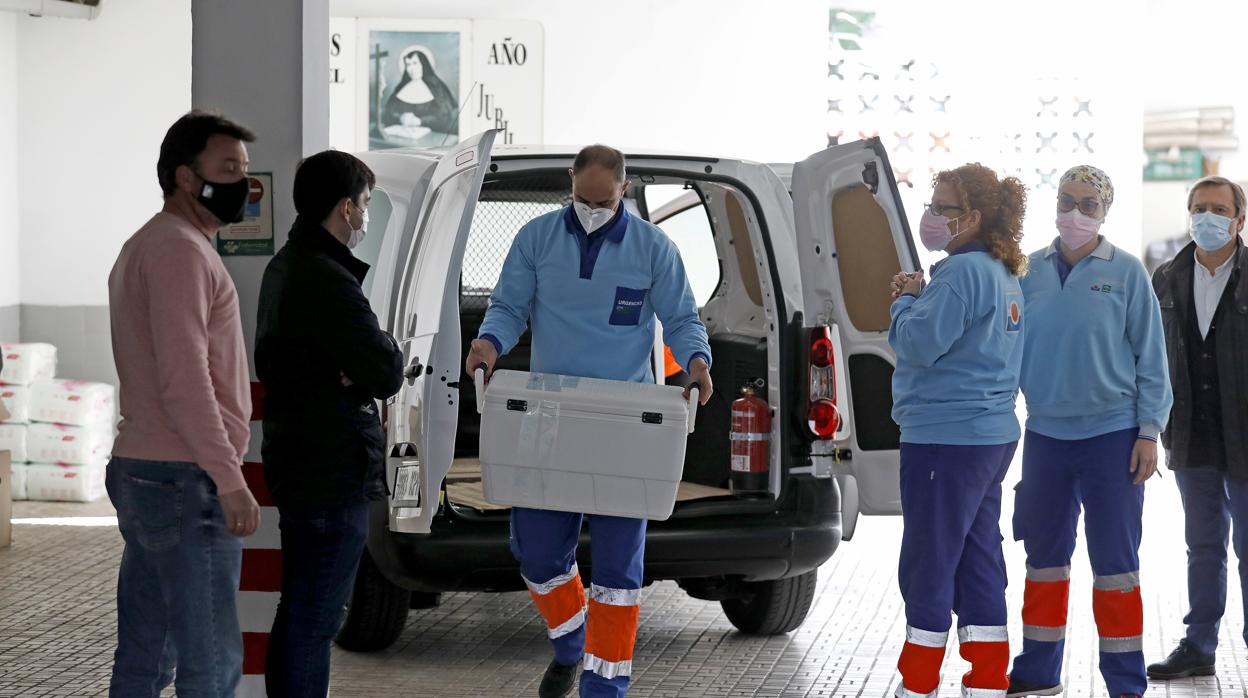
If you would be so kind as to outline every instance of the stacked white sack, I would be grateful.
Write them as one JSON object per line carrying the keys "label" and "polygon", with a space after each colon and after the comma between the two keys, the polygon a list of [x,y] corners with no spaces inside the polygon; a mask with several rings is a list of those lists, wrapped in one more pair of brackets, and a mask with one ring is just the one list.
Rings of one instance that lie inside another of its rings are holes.
{"label": "stacked white sack", "polygon": [[0,451],[11,451],[11,462],[18,463],[28,461],[28,426],[23,424],[0,423]]}
{"label": "stacked white sack", "polygon": [[96,427],[107,424],[111,430],[115,412],[115,390],[112,385],[79,381],[53,380],[41,380],[31,386],[29,417],[31,421],[76,426]]}
{"label": "stacked white sack", "polygon": [[[27,427],[24,452],[29,456],[20,460],[42,463],[53,463],[81,465],[107,459],[113,446],[114,436],[111,424],[105,423],[84,427],[56,424],[34,423]],[[0,428],[0,436],[4,430]],[[0,439],[0,449],[3,443]]]}
{"label": "stacked white sack", "polygon": [[40,343],[18,344],[0,344],[0,351],[3,355],[3,365],[0,369],[0,383],[15,385],[29,385],[39,380],[54,378],[56,373],[57,351],[53,345]]}
{"label": "stacked white sack", "polygon": [[27,499],[27,465],[20,463],[12,463],[11,468],[11,476],[10,480],[12,493],[11,498],[15,501],[23,500]]}
{"label": "stacked white sack", "polygon": [[102,460],[84,465],[48,464],[31,464],[26,466],[26,494],[28,499],[46,501],[91,502],[105,496],[105,483],[106,461]]}
{"label": "stacked white sack", "polygon": [[9,418],[4,422],[11,424],[27,424],[30,420],[30,389],[24,386],[10,385],[0,385],[0,400],[9,414]]}

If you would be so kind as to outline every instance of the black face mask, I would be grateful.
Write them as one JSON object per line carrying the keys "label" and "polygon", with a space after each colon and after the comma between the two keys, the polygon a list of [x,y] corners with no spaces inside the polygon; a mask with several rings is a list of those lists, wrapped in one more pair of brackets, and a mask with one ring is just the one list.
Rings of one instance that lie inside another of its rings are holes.
{"label": "black face mask", "polygon": [[197,200],[223,223],[237,223],[243,221],[245,208],[250,190],[249,178],[245,176],[236,182],[230,183],[223,183],[213,182],[200,176],[203,183]]}

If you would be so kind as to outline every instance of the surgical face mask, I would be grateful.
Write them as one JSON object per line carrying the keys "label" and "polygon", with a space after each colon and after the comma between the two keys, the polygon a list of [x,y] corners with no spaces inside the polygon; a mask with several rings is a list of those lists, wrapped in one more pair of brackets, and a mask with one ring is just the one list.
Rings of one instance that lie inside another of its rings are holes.
{"label": "surgical face mask", "polygon": [[1232,239],[1230,228],[1232,222],[1231,218],[1208,212],[1194,214],[1190,215],[1189,231],[1192,238],[1201,249],[1210,252],[1218,250],[1226,246]]}
{"label": "surgical face mask", "polygon": [[611,220],[615,213],[615,209],[605,208],[592,208],[587,204],[580,202],[574,202],[574,209],[579,221],[587,233],[592,233],[601,228]]}
{"label": "surgical face mask", "polygon": [[1068,249],[1075,250],[1081,248],[1096,237],[1103,221],[1087,216],[1076,208],[1065,212],[1058,212],[1056,220],[1056,225],[1061,239]]}
{"label": "surgical face mask", "polygon": [[201,188],[197,200],[220,221],[227,224],[241,222],[244,217],[245,208],[250,190],[250,179],[245,176],[236,182],[228,183],[213,182],[196,173],[202,181]]}
{"label": "surgical face mask", "polygon": [[934,252],[943,251],[954,238],[961,234],[960,227],[957,233],[950,233],[948,224],[958,220],[965,215],[952,219],[942,215],[936,215],[925,209],[920,222],[920,233],[921,241],[928,250]]}
{"label": "surgical face mask", "polygon": [[362,221],[359,228],[351,230],[347,245],[349,249],[355,249],[366,237],[369,220],[367,207],[362,210]]}

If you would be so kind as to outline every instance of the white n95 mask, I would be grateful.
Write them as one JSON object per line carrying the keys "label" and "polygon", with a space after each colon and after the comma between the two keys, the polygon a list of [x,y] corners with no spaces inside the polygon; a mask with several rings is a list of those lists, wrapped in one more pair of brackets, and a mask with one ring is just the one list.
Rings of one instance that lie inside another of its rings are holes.
{"label": "white n95 mask", "polygon": [[365,239],[369,221],[367,207],[362,211],[362,222],[360,228],[351,230],[347,245],[349,249],[354,249]]}
{"label": "white n95 mask", "polygon": [[574,210],[580,223],[587,233],[592,233],[601,228],[611,220],[615,213],[614,209],[600,208],[592,208],[587,204],[580,202],[574,202]]}

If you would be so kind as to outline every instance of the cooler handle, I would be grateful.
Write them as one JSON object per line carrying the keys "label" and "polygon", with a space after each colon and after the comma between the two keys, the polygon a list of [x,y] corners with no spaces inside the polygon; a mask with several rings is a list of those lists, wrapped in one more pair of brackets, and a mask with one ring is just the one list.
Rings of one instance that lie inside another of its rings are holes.
{"label": "cooler handle", "polygon": [[484,405],[484,395],[486,386],[485,381],[485,371],[488,364],[480,363],[474,371],[474,380],[476,400],[476,406],[478,414],[482,414]]}
{"label": "cooler handle", "polygon": [[698,409],[700,396],[700,386],[696,381],[689,386],[690,391],[687,428],[689,433],[693,433],[695,429],[697,409]]}

